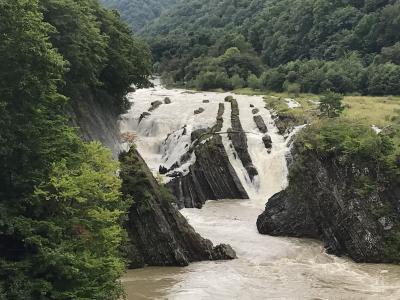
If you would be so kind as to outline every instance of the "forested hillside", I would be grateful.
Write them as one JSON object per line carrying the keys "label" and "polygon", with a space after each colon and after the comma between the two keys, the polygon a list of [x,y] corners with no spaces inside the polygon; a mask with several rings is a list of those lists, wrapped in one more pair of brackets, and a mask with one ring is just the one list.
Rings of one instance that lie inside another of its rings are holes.
{"label": "forested hillside", "polygon": [[89,97],[111,109],[121,110],[125,105],[124,95],[132,83],[141,86],[148,85],[147,77],[149,73],[150,55],[146,45],[132,37],[130,30],[120,21],[116,14],[100,7],[96,0],[0,0],[0,242],[0,299],[119,299],[122,291],[117,281],[126,266],[120,252],[120,245],[125,236],[122,224],[129,203],[122,200],[120,193],[121,182],[117,175],[118,163],[112,160],[110,151],[105,149],[97,142],[85,143],[79,137],[75,129],[70,127],[66,110],[73,104],[82,106]]}
{"label": "forested hillside", "polygon": [[148,22],[160,16],[160,15],[164,10],[177,2],[177,0],[99,0],[103,5],[111,9],[116,9],[120,14],[123,19],[131,26],[133,30],[138,31],[142,29]]}
{"label": "forested hillside", "polygon": [[159,63],[157,67],[167,82],[203,89],[221,88],[230,89],[246,86],[268,90],[280,91],[287,90],[319,93],[329,89],[344,93],[358,93],[378,95],[387,94],[400,94],[400,1],[390,0],[349,1],[277,0],[266,1],[256,0],[222,0],[217,4],[209,0],[192,0],[179,3],[168,13],[153,21],[144,33],[151,45],[155,58]]}

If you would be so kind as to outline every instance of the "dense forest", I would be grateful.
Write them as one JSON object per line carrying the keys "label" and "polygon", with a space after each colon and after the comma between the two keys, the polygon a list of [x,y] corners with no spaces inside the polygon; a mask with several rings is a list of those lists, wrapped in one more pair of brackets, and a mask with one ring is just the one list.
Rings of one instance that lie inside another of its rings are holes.
{"label": "dense forest", "polygon": [[141,30],[147,23],[156,18],[160,16],[163,11],[169,7],[177,2],[177,0],[99,0],[103,5],[111,9],[115,9],[120,12],[121,16],[132,28],[135,32]]}
{"label": "dense forest", "polygon": [[70,126],[66,112],[73,103],[82,104],[88,95],[107,106],[121,111],[126,105],[124,96],[131,85],[146,86],[150,67],[150,55],[148,47],[133,37],[128,27],[121,22],[115,13],[101,8],[96,0],[0,0],[0,125],[0,299],[118,299],[123,291],[117,281],[125,268],[125,264],[120,252],[120,246],[126,235],[122,226],[128,203],[122,200],[120,192],[121,181],[117,176],[118,163],[112,159],[111,152],[96,142],[86,143],[81,140],[75,129]]}
{"label": "dense forest", "polygon": [[290,0],[222,0],[217,4],[209,0],[192,0],[180,2],[144,29],[143,34],[150,43],[156,62],[156,70],[162,74],[166,83],[184,85],[201,89],[212,89],[216,88],[231,89],[249,86],[255,89],[320,93],[328,89],[343,93],[357,93],[377,95],[390,94],[400,94],[399,82],[400,78],[400,0],[376,0],[358,1],[340,0],[334,1]]}

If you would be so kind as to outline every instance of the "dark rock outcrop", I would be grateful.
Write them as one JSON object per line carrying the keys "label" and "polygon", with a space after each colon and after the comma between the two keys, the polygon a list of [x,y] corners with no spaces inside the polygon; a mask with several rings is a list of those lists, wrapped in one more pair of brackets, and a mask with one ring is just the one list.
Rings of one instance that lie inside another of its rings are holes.
{"label": "dark rock outcrop", "polygon": [[[358,262],[400,262],[400,187],[395,184],[382,183],[379,178],[383,176],[371,162],[367,161],[360,163],[351,162],[344,165],[337,157],[326,157],[315,151],[305,149],[295,141],[290,168],[290,183],[288,188],[269,199],[265,212],[257,219],[257,226],[260,233],[278,236],[285,236],[315,238],[323,241],[328,253],[339,255],[347,255]],[[364,186],[363,181],[377,183],[379,180],[378,189],[372,189]]]}
{"label": "dark rock outcrop", "polygon": [[210,103],[210,100],[204,100],[201,102],[206,103]]}
{"label": "dark rock outcrop", "polygon": [[144,119],[150,116],[152,114],[148,112],[144,112],[140,115],[139,119],[138,123],[139,121],[139,123]]}
{"label": "dark rock outcrop", "polygon": [[169,97],[165,97],[164,102],[164,104],[171,104],[172,102],[170,98]]}
{"label": "dark rock outcrop", "polygon": [[259,113],[261,111],[257,108],[253,108],[255,109],[252,109],[252,114],[254,114],[254,115]]}
{"label": "dark rock outcrop", "polygon": [[129,219],[126,225],[130,240],[130,244],[125,249],[131,267],[135,268],[147,265],[156,266],[185,266],[194,261],[232,259],[236,257],[235,253],[229,245],[221,245],[214,247],[211,241],[204,239],[189,225],[187,221],[172,204],[176,201],[168,190],[158,185],[152,174],[139,154],[132,148],[129,152],[120,155],[121,164],[122,192],[125,197],[134,199],[129,211]]}
{"label": "dark rock outcrop", "polygon": [[236,100],[232,98],[230,101],[232,109],[231,112],[231,120],[232,128],[230,131],[229,136],[236,151],[239,157],[251,180],[258,175],[258,171],[253,164],[250,156],[248,151],[247,138],[242,127],[239,115],[239,108],[238,104]]}
{"label": "dark rock outcrop", "polygon": [[147,110],[149,111],[150,111],[150,112],[155,110],[164,103],[160,102],[162,101],[155,101],[151,103],[151,107]]}
{"label": "dark rock outcrop", "polygon": [[204,108],[200,108],[202,107],[198,108],[200,109],[194,110],[194,113],[195,115],[200,114],[204,112]]}
{"label": "dark rock outcrop", "polygon": [[267,133],[268,131],[268,129],[263,119],[260,115],[255,115],[257,116],[253,116],[253,119],[261,133]]}
{"label": "dark rock outcrop", "polygon": [[121,150],[121,140],[119,126],[119,115],[121,112],[118,108],[114,108],[99,101],[94,100],[96,96],[89,92],[81,99],[70,101],[70,105],[68,112],[72,126],[77,128],[82,139],[86,141],[91,141],[96,140],[100,142],[105,146],[112,150],[114,157],[116,158]]}
{"label": "dark rock outcrop", "polygon": [[272,140],[270,135],[269,134],[265,134],[262,139],[263,142],[266,148],[266,149],[271,150],[272,148]]}
{"label": "dark rock outcrop", "polygon": [[232,199],[248,199],[248,196],[230,162],[222,142],[222,138],[218,134],[204,144],[200,144],[195,148],[196,161],[189,169],[189,175],[176,178],[167,184],[177,198],[179,207],[201,208],[207,200]]}
{"label": "dark rock outcrop", "polygon": [[[189,174],[175,178],[170,182],[167,185],[172,191],[178,200],[178,207],[201,208],[206,200],[231,199],[248,199],[248,196],[230,162],[226,152],[220,135],[214,134],[221,131],[223,124],[224,104],[220,102],[216,123],[214,127],[208,130],[200,129],[192,133],[192,141],[196,141],[193,148],[189,150],[189,153],[194,152],[196,156],[196,161],[189,169]],[[211,137],[208,141],[203,144],[199,142],[205,137]],[[205,134],[209,131],[209,135]]]}
{"label": "dark rock outcrop", "polygon": [[166,175],[164,174],[168,173],[168,169],[166,167],[162,166],[159,167],[159,173],[162,175]]}

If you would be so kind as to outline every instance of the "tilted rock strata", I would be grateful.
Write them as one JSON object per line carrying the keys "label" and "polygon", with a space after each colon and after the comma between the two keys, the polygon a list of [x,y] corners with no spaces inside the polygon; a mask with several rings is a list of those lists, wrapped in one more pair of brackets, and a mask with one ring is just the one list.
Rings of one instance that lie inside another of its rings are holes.
{"label": "tilted rock strata", "polygon": [[121,163],[121,177],[123,181],[122,193],[127,197],[133,197],[133,203],[129,211],[129,219],[126,226],[130,240],[130,245],[125,249],[129,260],[130,267],[135,268],[146,265],[155,266],[185,266],[192,262],[206,260],[235,259],[236,255],[233,249],[228,245],[219,245],[214,248],[212,242],[203,238],[189,225],[187,221],[173,205],[172,203],[176,201],[168,190],[158,185],[151,172],[136,150],[132,149],[127,153],[122,153],[120,157]]}

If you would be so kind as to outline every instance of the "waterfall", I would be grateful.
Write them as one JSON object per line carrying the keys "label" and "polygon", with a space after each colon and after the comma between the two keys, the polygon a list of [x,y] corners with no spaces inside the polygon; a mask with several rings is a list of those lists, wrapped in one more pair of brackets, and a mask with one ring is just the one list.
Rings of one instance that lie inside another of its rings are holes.
{"label": "waterfall", "polygon": [[[227,135],[222,134],[222,141],[230,162],[247,193],[250,199],[244,200],[227,199],[219,201],[208,201],[202,210],[192,209],[183,209],[182,213],[200,234],[216,243],[228,243],[237,251],[238,259],[227,262],[203,262],[193,264],[186,268],[153,268],[129,272],[123,280],[129,299],[327,299],[335,298],[342,299],[400,299],[400,270],[397,266],[356,264],[346,259],[334,257],[326,254],[321,244],[312,240],[273,237],[258,234],[255,223],[269,197],[285,188],[288,184],[286,158],[289,151],[288,142],[278,132],[261,96],[232,95],[238,102],[240,113],[240,120],[247,137],[248,151],[258,174],[254,181],[250,179]],[[135,131],[137,138],[136,142],[137,148],[155,175],[166,182],[170,180],[169,176],[159,174],[159,167],[163,166],[168,169],[173,166],[191,145],[191,133],[196,130],[210,128],[215,124],[219,103],[225,103],[224,122],[221,132],[226,132],[231,126],[231,107],[224,100],[228,93],[195,92],[177,89],[166,89],[157,83],[153,89],[142,89],[128,96],[133,105],[132,109],[122,117],[121,131]],[[272,141],[272,149],[267,150],[263,142],[263,136],[253,119],[254,108],[260,110],[256,113],[261,116],[266,124]],[[153,101],[164,101],[165,96],[171,100],[170,104],[162,104],[141,120],[141,115],[149,110]],[[175,169],[185,174],[196,160],[194,153],[189,160]],[[195,114],[202,107],[203,112]]]}

